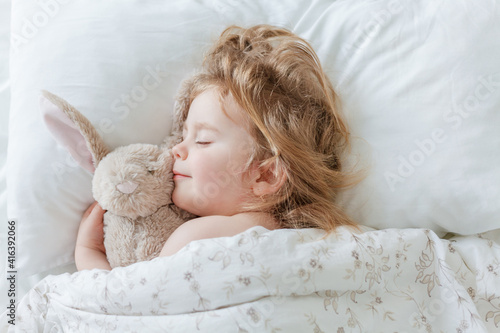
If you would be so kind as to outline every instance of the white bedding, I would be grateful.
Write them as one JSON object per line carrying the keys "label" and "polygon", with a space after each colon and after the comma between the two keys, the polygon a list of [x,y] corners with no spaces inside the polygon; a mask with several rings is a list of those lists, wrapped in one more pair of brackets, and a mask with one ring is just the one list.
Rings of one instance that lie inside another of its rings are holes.
{"label": "white bedding", "polygon": [[498,332],[500,291],[500,246],[484,236],[442,240],[431,231],[420,229],[391,229],[354,234],[343,228],[335,235],[322,239],[323,233],[315,229],[269,231],[261,227],[256,227],[234,237],[195,241],[175,255],[108,271],[94,270],[48,277],[31,290],[19,306],[15,332],[160,332],[471,332]]}
{"label": "white bedding", "polygon": [[[12,26],[10,17],[11,1],[0,0],[0,216],[6,221],[6,172],[9,176],[9,218],[19,218],[17,301],[28,291],[17,311],[17,328],[26,331],[153,331],[153,327],[171,328],[173,332],[199,331],[282,332],[441,332],[497,332],[500,328],[500,234],[494,231],[478,236],[474,234],[500,227],[500,169],[491,166],[499,165],[500,79],[497,62],[500,55],[500,11],[497,3],[489,0],[460,1],[369,0],[255,1],[241,3],[233,0],[186,0],[144,3],[131,0],[86,1],[82,0],[13,1]],[[75,165],[52,139],[40,119],[37,102],[40,89],[49,89],[68,100],[105,131],[105,139],[112,147],[133,142],[155,142],[162,139],[168,127],[173,96],[181,79],[192,72],[202,59],[202,52],[228,24],[249,25],[266,22],[290,28],[312,43],[339,96],[354,137],[353,154],[368,171],[366,180],[343,195],[341,203],[358,222],[380,229],[354,237],[342,228],[339,239],[317,240],[321,233],[312,230],[267,232],[258,228],[234,237],[195,242],[175,256],[108,272],[74,272],[73,251],[80,215],[92,200],[89,174]],[[12,84],[9,75],[9,31],[17,35],[17,53],[11,60]],[[141,99],[145,78],[157,77],[161,84]],[[5,273],[5,222],[1,222],[0,270]],[[4,274],[0,286],[1,313],[8,301]],[[11,101],[9,167],[6,171],[7,129]],[[124,96],[135,95],[136,106],[124,109]],[[445,240],[439,238],[447,232],[469,235]],[[0,319],[0,333],[8,330],[6,312]],[[29,29],[36,22],[38,29]]]}

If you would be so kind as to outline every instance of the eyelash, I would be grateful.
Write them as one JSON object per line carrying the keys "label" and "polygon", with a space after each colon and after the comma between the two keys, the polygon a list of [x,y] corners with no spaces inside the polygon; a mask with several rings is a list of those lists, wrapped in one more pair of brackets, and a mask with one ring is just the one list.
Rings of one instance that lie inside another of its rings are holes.
{"label": "eyelash", "polygon": [[207,145],[211,143],[212,142],[201,141],[197,141],[194,143],[202,145]]}

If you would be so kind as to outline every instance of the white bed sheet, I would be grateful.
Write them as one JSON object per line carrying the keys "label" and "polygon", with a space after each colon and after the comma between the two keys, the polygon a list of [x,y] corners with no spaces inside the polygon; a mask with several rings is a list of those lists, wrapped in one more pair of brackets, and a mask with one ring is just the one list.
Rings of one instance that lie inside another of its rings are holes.
{"label": "white bed sheet", "polygon": [[[4,229],[7,218],[6,207],[7,198],[6,187],[6,164],[8,132],[8,124],[10,104],[10,89],[9,66],[9,52],[10,30],[10,14],[11,2],[8,0],[0,0],[0,216],[1,220],[0,224]],[[0,283],[0,304],[5,304],[6,294],[6,287],[3,281],[5,263],[2,259],[0,264],[2,283]],[[2,253],[1,258],[5,258],[3,254],[5,250],[5,239],[1,237],[0,242],[1,246],[0,253]]]}

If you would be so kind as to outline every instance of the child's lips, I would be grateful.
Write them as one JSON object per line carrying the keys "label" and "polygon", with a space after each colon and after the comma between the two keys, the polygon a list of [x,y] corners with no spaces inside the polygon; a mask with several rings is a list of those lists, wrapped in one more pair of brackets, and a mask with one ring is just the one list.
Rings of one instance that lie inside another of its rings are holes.
{"label": "child's lips", "polygon": [[179,172],[175,170],[173,170],[173,175],[174,173],[173,179],[176,180],[181,179],[190,178],[190,176],[188,176]]}

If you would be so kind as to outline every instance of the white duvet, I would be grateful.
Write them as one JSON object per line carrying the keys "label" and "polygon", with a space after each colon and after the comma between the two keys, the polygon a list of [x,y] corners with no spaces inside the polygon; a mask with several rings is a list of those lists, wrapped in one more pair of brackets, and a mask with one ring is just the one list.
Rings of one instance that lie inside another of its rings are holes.
{"label": "white duvet", "polygon": [[108,271],[95,270],[47,277],[24,297],[17,310],[16,331],[31,332],[285,332],[496,332],[500,321],[500,245],[482,235],[443,240],[430,231],[422,229],[393,229],[352,233],[342,227],[336,234],[323,238],[324,233],[315,229],[269,231],[259,226],[233,237],[195,241],[175,255]]}

